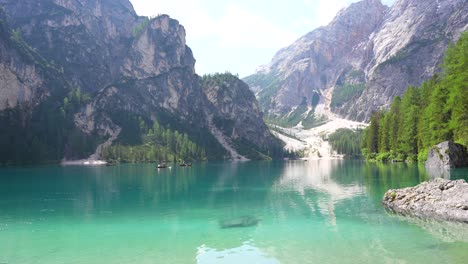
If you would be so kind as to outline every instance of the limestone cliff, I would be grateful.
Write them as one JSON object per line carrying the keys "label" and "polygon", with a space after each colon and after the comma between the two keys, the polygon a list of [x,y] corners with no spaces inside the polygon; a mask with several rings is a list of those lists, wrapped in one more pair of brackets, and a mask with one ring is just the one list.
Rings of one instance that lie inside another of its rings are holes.
{"label": "limestone cliff", "polygon": [[[347,118],[361,121],[368,120],[373,110],[388,107],[394,97],[402,94],[409,85],[418,85],[438,71],[445,50],[449,44],[459,38],[460,34],[468,28],[468,3],[463,0],[420,1],[416,0],[397,0],[391,8],[385,6],[378,0],[364,0],[353,4],[338,13],[334,20],[329,25],[317,29],[305,35],[288,47],[279,51],[268,65],[261,67],[259,72],[244,80],[255,89],[260,105],[272,119],[281,119],[292,114],[302,115],[306,119],[309,110],[314,108],[316,116],[331,111]],[[302,113],[295,113],[299,107]],[[300,107],[304,104],[309,107]]]}
{"label": "limestone cliff", "polygon": [[143,23],[144,18],[137,16],[128,0],[23,0],[19,1],[11,0],[0,0],[0,4],[8,15],[8,21],[12,28],[18,29],[27,43],[34,47],[40,54],[63,67],[66,76],[75,86],[79,86],[86,91],[94,92],[109,84],[118,75],[120,62],[123,59],[121,55],[126,53],[132,35],[132,31],[139,23]]}
{"label": "limestone cliff", "polygon": [[24,42],[19,32],[12,30],[6,21],[6,15],[0,8],[0,110],[11,108],[21,105],[26,108],[32,108],[47,96],[49,92],[47,87],[52,84],[47,76],[56,75],[60,75],[53,66],[46,61],[33,49]]}

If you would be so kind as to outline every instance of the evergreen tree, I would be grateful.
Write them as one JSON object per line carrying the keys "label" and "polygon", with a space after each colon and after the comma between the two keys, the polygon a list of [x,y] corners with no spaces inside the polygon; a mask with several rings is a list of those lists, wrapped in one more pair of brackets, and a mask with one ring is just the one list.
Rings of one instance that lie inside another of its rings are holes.
{"label": "evergreen tree", "polygon": [[379,111],[373,113],[371,117],[370,126],[368,127],[368,131],[366,135],[366,145],[368,149],[367,151],[370,153],[378,153],[378,149],[379,123],[382,115],[383,114]]}
{"label": "evergreen tree", "polygon": [[468,40],[467,33],[464,33],[456,45],[451,45],[447,50],[443,65],[445,70],[445,75],[442,84],[449,89],[449,97],[448,106],[451,107],[451,112],[450,129],[453,134],[454,140],[466,145],[468,144]]}
{"label": "evergreen tree", "polygon": [[411,160],[415,160],[418,153],[418,143],[417,134],[418,136],[417,126],[419,118],[419,102],[420,100],[419,89],[413,87],[409,87],[405,93],[402,100],[401,105],[402,120],[401,127],[404,129],[400,129],[401,131],[400,150],[404,156],[410,157]]}
{"label": "evergreen tree", "polygon": [[425,110],[427,112],[426,116],[429,117],[430,140],[430,144],[433,145],[443,141],[449,140],[452,138],[452,134],[451,130],[449,126],[449,122],[451,117],[451,107],[447,105],[449,94],[447,87],[439,84],[435,88],[434,92],[432,94],[429,105]]}
{"label": "evergreen tree", "polygon": [[393,101],[390,109],[389,116],[389,126],[388,124],[389,130],[389,143],[389,147],[392,152],[397,153],[399,148],[399,140],[401,117],[400,107],[401,103],[401,98],[397,96]]}
{"label": "evergreen tree", "polygon": [[[370,126],[364,131],[363,152],[368,153],[367,157],[383,160],[388,157],[411,160],[426,160],[428,148],[443,141],[455,141],[467,145],[468,141],[468,32],[464,32],[457,43],[448,47],[443,65],[443,71],[441,75],[436,75],[426,82],[422,84],[420,88],[409,87],[401,99],[396,96],[388,112],[380,113],[375,113],[371,118]],[[377,155],[368,155],[373,152]],[[378,146],[376,149],[376,141]]]}
{"label": "evergreen tree", "polygon": [[388,152],[390,151],[389,138],[389,132],[390,128],[389,115],[388,113],[385,113],[381,119],[379,126],[379,142],[378,151],[381,152]]}

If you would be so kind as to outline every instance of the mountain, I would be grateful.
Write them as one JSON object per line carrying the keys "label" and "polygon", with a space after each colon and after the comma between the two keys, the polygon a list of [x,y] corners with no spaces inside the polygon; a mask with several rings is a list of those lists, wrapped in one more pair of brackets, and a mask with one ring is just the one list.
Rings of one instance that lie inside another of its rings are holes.
{"label": "mountain", "polygon": [[[207,75],[202,78],[202,87],[211,105],[211,114],[209,114],[209,126],[212,131],[220,130],[222,134],[227,135],[231,145],[235,146],[241,154],[245,152],[246,158],[263,159],[268,155],[278,156],[281,152],[281,148],[278,148],[278,143],[276,139],[271,137],[269,129],[262,120],[263,115],[253,93],[250,90],[248,85],[232,74],[221,74]],[[262,145],[263,149],[257,150]],[[231,150],[232,156],[236,156]],[[218,141],[222,142],[222,138]]]}
{"label": "mountain", "polygon": [[[137,16],[128,0],[62,0],[24,1],[0,0],[2,35],[0,42],[1,61],[0,76],[9,82],[2,82],[0,89],[0,118],[4,121],[0,130],[1,138],[11,147],[0,154],[0,163],[43,162],[55,162],[63,158],[70,159],[87,158],[91,153],[93,158],[97,158],[112,145],[124,146],[147,146],[155,143],[151,153],[141,152],[149,160],[157,159],[156,153],[163,152],[174,158],[200,158],[205,155],[209,158],[267,158],[280,153],[281,145],[272,135],[264,124],[254,96],[244,83],[235,76],[230,76],[220,83],[205,81],[194,72],[195,61],[191,49],[185,44],[185,29],[179,22],[166,15],[150,18]],[[223,109],[232,109],[243,116],[240,123]],[[165,140],[156,142],[155,131],[162,131]],[[175,151],[188,148],[184,155]],[[27,51],[21,53],[23,45]],[[228,87],[221,91],[218,87]]]}
{"label": "mountain", "polygon": [[408,86],[417,86],[438,72],[445,51],[449,44],[457,40],[462,32],[468,29],[468,3],[463,0],[422,1],[414,0],[397,0],[392,7],[386,7],[378,0],[364,0],[353,4],[339,12],[329,25],[317,29],[300,38],[290,46],[279,51],[268,65],[260,67],[257,73],[243,79],[251,86],[270,122],[292,127],[300,122],[306,127],[317,125],[333,113],[346,118],[359,121],[368,121],[372,112],[382,108],[388,108],[394,97],[402,95]]}

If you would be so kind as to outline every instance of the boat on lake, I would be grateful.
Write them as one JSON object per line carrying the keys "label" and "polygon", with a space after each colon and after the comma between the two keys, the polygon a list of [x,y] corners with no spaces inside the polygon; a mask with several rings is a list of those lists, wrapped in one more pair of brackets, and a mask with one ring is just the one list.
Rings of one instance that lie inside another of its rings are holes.
{"label": "boat on lake", "polygon": [[183,162],[179,165],[182,167],[191,167],[192,165],[192,163],[187,163]]}
{"label": "boat on lake", "polygon": [[157,167],[158,169],[163,168],[167,168],[167,163],[164,162],[157,165]]}
{"label": "boat on lake", "polygon": [[106,166],[116,166],[117,165],[117,161],[115,160],[109,160],[108,162],[107,160]]}

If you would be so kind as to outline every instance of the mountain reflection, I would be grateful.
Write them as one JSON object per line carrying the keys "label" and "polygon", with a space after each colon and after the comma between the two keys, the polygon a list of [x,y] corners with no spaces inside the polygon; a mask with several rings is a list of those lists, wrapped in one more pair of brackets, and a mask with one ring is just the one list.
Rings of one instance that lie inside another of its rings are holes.
{"label": "mountain reflection", "polygon": [[[336,170],[350,169],[339,165],[343,162],[336,160],[320,160],[318,161],[312,161],[305,163],[301,161],[290,162],[285,165],[281,178],[275,182],[274,188],[278,191],[284,193],[282,196],[283,209],[288,210],[292,207],[298,210],[303,210],[302,214],[311,215],[320,214],[328,217],[330,225],[336,225],[335,205],[343,200],[353,198],[353,197],[364,193],[365,188],[356,181],[343,178],[336,179],[333,176],[337,174]],[[347,174],[347,172],[337,172],[340,174]],[[298,193],[299,196],[295,194],[290,192]],[[286,195],[287,199],[284,199]],[[277,205],[277,208],[281,207]]]}

